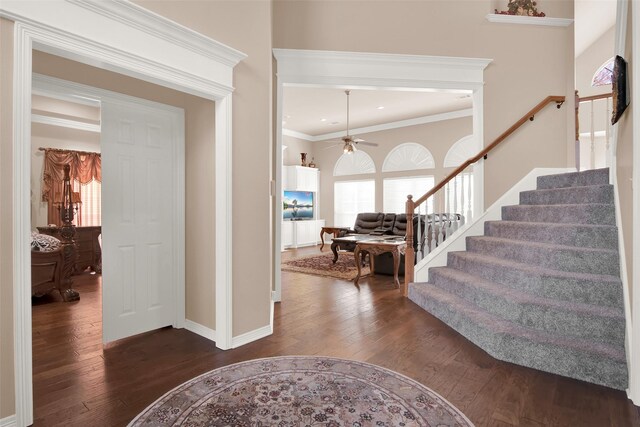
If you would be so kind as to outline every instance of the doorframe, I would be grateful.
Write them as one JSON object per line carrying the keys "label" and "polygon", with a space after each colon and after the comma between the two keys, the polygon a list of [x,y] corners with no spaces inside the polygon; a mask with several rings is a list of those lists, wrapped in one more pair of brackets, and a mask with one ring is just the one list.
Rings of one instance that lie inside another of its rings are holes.
{"label": "doorframe", "polygon": [[30,183],[32,51],[39,50],[215,101],[215,254],[216,346],[222,349],[231,348],[232,336],[232,223],[231,182],[232,149],[232,114],[233,68],[247,55],[130,2],[104,2],[89,0],[62,2],[40,2],[35,8],[31,2],[7,1],[0,6],[0,16],[14,22],[13,85],[13,195],[12,199],[13,243],[14,366],[15,380],[16,424],[20,426],[33,424],[32,345],[30,247]]}
{"label": "doorframe", "polygon": [[[272,300],[276,302],[281,301],[282,276],[280,267],[281,261],[282,195],[282,138],[283,102],[284,86],[340,88],[344,89],[357,87],[368,89],[424,90],[471,91],[473,103],[473,135],[479,152],[484,147],[483,102],[484,70],[493,59],[411,55],[332,51],[285,49],[272,49],[277,64],[276,81],[276,141],[274,150],[275,166],[275,206],[273,250],[274,254],[274,288],[272,292]],[[474,168],[476,194],[474,210],[481,213],[484,209],[484,165],[480,161]]]}

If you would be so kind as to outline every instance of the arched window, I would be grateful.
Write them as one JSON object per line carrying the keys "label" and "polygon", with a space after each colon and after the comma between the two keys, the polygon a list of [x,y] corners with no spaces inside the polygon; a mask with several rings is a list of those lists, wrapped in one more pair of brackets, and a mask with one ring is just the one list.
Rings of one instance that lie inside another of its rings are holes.
{"label": "arched window", "polygon": [[333,176],[340,176],[376,173],[375,165],[373,159],[365,152],[361,150],[356,151],[351,153],[344,153],[336,162],[334,169]]}
{"label": "arched window", "polygon": [[422,145],[417,143],[410,142],[397,145],[385,158],[382,168],[382,172],[403,171],[411,170],[430,169],[435,168],[435,161],[430,151]]}
{"label": "arched window", "polygon": [[476,154],[475,149],[476,151],[475,142],[472,134],[462,138],[452,145],[445,157],[443,167],[457,167]]}
{"label": "arched window", "polygon": [[614,56],[600,66],[594,75],[592,79],[592,87],[602,86],[612,84],[612,75],[614,67]]}

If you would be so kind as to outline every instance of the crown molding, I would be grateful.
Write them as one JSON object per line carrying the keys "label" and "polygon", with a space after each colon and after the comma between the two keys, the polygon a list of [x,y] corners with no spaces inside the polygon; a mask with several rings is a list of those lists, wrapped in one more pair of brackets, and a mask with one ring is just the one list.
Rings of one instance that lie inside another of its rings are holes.
{"label": "crown molding", "polygon": [[129,26],[169,42],[220,62],[228,66],[233,67],[248,55],[214,40],[195,31],[140,6],[125,0],[106,1],[102,0],[65,0],[68,2]]}
{"label": "crown molding", "polygon": [[79,130],[91,132],[100,133],[101,131],[101,124],[94,124],[73,120],[65,119],[37,114],[32,114],[31,119],[32,123],[37,123]]}
{"label": "crown molding", "polygon": [[[473,114],[473,109],[466,109],[456,111],[431,115],[410,119],[398,121],[358,128],[350,129],[350,134],[361,134],[419,125],[472,116]],[[345,131],[341,131],[317,135],[315,136],[293,130],[283,129],[281,134],[312,142],[323,141],[328,139],[339,138],[343,136]]]}
{"label": "crown molding", "polygon": [[569,27],[574,21],[573,19],[565,18],[541,17],[522,16],[491,13],[486,15],[486,19],[490,22],[494,23],[511,24],[532,25],[558,27]]}

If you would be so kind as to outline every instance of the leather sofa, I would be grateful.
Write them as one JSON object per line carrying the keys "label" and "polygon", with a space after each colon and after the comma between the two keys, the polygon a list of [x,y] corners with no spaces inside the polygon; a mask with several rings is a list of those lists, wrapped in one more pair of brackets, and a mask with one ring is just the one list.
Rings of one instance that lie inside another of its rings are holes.
{"label": "leather sofa", "polygon": [[[379,212],[375,213],[358,213],[354,226],[352,230],[348,230],[347,234],[370,234],[375,231],[382,232],[386,235],[405,236],[406,234],[407,223],[406,214],[382,213]],[[455,216],[459,221],[463,217],[459,214],[442,213],[438,214],[420,215],[422,216],[414,215],[413,222],[413,247],[415,252],[418,253],[418,245],[424,254],[425,246],[429,247],[432,240],[432,228],[439,234],[441,225],[449,226],[451,219]],[[385,253],[375,257],[374,262],[374,273],[393,275],[393,256],[389,253]],[[400,274],[404,275],[404,255],[402,255],[400,262]],[[353,251],[355,248],[355,244],[347,247],[341,246],[344,249]],[[420,226],[420,242],[418,242],[418,223]],[[438,240],[436,235],[434,240]],[[433,223],[435,227],[431,227]]]}

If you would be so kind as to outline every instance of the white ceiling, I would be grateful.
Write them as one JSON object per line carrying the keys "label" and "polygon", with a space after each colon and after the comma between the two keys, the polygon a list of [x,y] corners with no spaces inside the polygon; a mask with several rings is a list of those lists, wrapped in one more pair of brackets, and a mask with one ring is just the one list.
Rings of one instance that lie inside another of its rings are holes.
{"label": "white ceiling", "polygon": [[616,0],[575,0],[574,6],[575,32],[575,58],[580,55],[616,23]]}
{"label": "white ceiling", "polygon": [[[472,100],[469,94],[457,93],[351,89],[350,98],[350,129],[354,129],[465,109],[471,108]],[[283,128],[312,136],[316,136],[346,130],[346,98],[345,89],[329,88],[285,87],[283,99]]]}

